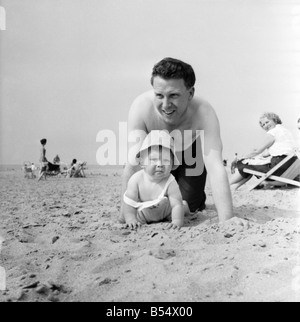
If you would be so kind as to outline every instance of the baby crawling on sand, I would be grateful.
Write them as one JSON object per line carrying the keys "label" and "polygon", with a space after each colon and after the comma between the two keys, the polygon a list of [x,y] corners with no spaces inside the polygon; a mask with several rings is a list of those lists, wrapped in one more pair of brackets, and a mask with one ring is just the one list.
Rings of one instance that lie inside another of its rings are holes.
{"label": "baby crawling on sand", "polygon": [[133,175],[128,182],[127,190],[124,195],[124,202],[128,205],[127,210],[124,215],[127,226],[132,229],[136,229],[143,224],[147,224],[164,221],[171,221],[166,228],[180,229],[184,223],[184,215],[190,213],[187,202],[183,201],[179,187],[174,177],[171,173],[179,163],[175,153],[173,139],[166,131],[151,131],[145,139],[139,152],[137,155],[142,169]]}

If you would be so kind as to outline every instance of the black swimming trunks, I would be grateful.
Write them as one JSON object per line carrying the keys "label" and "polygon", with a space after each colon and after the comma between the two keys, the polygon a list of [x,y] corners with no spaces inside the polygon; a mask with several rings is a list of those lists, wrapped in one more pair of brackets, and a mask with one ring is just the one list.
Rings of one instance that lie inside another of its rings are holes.
{"label": "black swimming trunks", "polygon": [[193,143],[191,147],[186,150],[182,152],[181,158],[179,158],[181,164],[176,170],[172,171],[172,173],[176,180],[178,184],[183,198],[188,204],[191,212],[200,211],[204,210],[206,206],[205,205],[206,198],[205,189],[207,174],[203,161],[200,136]]}

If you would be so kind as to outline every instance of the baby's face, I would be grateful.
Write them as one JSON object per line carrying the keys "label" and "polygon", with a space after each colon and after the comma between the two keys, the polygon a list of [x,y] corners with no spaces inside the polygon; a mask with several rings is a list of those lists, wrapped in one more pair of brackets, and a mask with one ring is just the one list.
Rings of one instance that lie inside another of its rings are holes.
{"label": "baby's face", "polygon": [[168,176],[169,176],[173,166],[173,162],[171,153],[169,149],[162,147],[152,147],[150,153],[145,154],[143,161],[144,170],[145,170],[147,174],[153,177],[162,179]]}

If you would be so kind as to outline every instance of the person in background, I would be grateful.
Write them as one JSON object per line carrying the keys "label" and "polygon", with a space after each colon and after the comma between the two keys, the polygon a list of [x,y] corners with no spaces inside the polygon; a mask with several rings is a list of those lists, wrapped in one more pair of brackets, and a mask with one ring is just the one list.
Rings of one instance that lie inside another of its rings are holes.
{"label": "person in background", "polygon": [[53,164],[55,164],[55,165],[60,163],[60,159],[59,155],[56,155],[54,159],[53,160]]}
{"label": "person in background", "polygon": [[40,156],[39,163],[40,161],[40,172],[38,180],[39,181],[44,177],[45,181],[46,179],[46,175],[48,163],[48,161],[46,157],[46,149],[45,147],[47,143],[47,139],[41,139],[40,142],[41,143]]}
{"label": "person in background", "polygon": [[35,179],[36,177],[35,172],[37,169],[34,163],[32,163],[31,166],[31,173],[32,179]]}
{"label": "person in background", "polygon": [[84,167],[86,164],[86,162],[77,161],[77,159],[73,159],[73,160],[68,170],[67,171],[67,176],[68,178],[75,177],[85,177]]}
{"label": "person in background", "polygon": [[237,166],[238,159],[238,155],[236,152],[235,155],[234,159],[231,164],[231,173],[234,174],[235,172],[235,170]]}
{"label": "person in background", "polygon": [[[289,155],[295,153],[295,141],[291,132],[284,127],[280,118],[276,113],[264,113],[260,118],[259,123],[263,130],[267,132],[264,142],[255,149],[241,159],[237,163],[238,172],[232,176],[230,183],[234,191],[251,179],[252,175],[248,174],[243,171],[245,168],[265,173],[269,172],[273,168]],[[274,173],[274,175],[279,176],[284,173],[298,158],[295,156]]]}
{"label": "person in background", "polygon": [[[296,153],[299,159],[300,157],[300,133],[298,132],[296,148]],[[300,117],[297,122],[297,127],[299,131],[300,131]],[[299,173],[298,179],[300,179],[300,175]]]}
{"label": "person in background", "polygon": [[76,170],[77,159],[73,159],[67,171],[67,176],[68,178],[73,177],[74,174]]}

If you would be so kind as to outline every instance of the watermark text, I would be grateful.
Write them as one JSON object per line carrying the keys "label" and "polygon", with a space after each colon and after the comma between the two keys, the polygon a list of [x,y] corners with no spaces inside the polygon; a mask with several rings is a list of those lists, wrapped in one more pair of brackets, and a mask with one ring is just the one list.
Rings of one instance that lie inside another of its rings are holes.
{"label": "watermark text", "polygon": [[[118,133],[108,129],[99,131],[96,137],[96,142],[101,144],[96,153],[97,163],[102,166],[108,165],[113,166],[123,166],[128,163],[133,166],[136,166],[140,164],[140,160],[137,156],[144,140],[147,137],[148,133],[142,130],[135,130],[128,132],[128,126],[126,122],[120,122],[119,125]],[[185,131],[175,130],[171,132],[166,131],[174,141],[175,151],[179,164],[175,164],[175,166],[185,165],[186,176],[198,176],[202,174],[204,170],[203,154],[200,136],[200,131],[185,130]]]}

